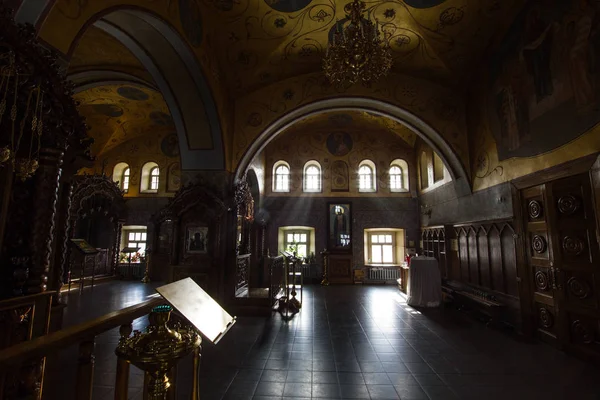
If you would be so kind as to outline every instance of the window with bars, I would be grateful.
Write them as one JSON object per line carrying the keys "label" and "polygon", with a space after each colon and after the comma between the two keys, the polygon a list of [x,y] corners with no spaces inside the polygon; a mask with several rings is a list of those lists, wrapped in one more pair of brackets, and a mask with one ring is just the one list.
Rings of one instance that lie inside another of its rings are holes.
{"label": "window with bars", "polygon": [[305,166],[304,173],[304,192],[321,192],[321,171],[319,165],[315,162],[311,162],[313,163],[309,163]]}
{"label": "window with bars", "polygon": [[396,255],[395,246],[395,232],[377,232],[368,234],[368,246],[370,263],[375,264],[395,264],[395,253]]}
{"label": "window with bars", "polygon": [[289,230],[284,232],[284,250],[292,252],[297,251],[297,257],[307,257],[308,253],[309,246],[310,240],[310,232],[305,230]]}
{"label": "window with bars", "polygon": [[288,192],[289,188],[290,170],[288,166],[284,164],[280,164],[275,166],[274,173],[274,185],[273,190],[276,192]]}
{"label": "window with bars", "polygon": [[149,189],[152,190],[158,190],[159,184],[159,168],[157,167],[153,167],[150,172],[150,176]]}
{"label": "window with bars", "polygon": [[127,193],[129,188],[130,176],[130,168],[128,167],[124,170],[123,174],[121,182],[122,182],[122,190]]}
{"label": "window with bars", "polygon": [[359,191],[373,191],[374,189],[373,169],[367,165],[362,165],[359,169]]}
{"label": "window with bars", "polygon": [[147,230],[127,230],[125,238],[125,247],[134,248],[140,248],[139,252],[142,257],[145,253],[147,234]]}
{"label": "window with bars", "polygon": [[399,166],[395,165],[391,166],[391,167],[389,171],[390,183],[390,188],[392,191],[397,190],[395,191],[403,189],[403,172],[402,170]]}

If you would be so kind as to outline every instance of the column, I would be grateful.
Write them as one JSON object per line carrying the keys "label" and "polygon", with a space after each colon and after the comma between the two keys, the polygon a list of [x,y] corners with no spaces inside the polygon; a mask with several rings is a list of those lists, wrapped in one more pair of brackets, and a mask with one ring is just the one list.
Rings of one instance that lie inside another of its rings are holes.
{"label": "column", "polygon": [[31,227],[30,246],[32,256],[30,272],[26,284],[26,292],[30,294],[46,291],[50,270],[50,258],[52,251],[52,242],[54,238],[54,223],[60,178],[61,174],[62,158],[64,154],[62,150],[50,148],[41,148],[39,158],[39,167],[34,178],[33,222]]}
{"label": "column", "polygon": [[66,182],[64,175],[61,184],[58,209],[56,217],[57,224],[56,229],[56,238],[54,262],[51,269],[49,288],[57,291],[60,295],[60,290],[64,283],[65,273],[69,267],[69,246],[68,244],[70,232],[70,217],[72,198],[72,193],[73,187],[72,182]]}

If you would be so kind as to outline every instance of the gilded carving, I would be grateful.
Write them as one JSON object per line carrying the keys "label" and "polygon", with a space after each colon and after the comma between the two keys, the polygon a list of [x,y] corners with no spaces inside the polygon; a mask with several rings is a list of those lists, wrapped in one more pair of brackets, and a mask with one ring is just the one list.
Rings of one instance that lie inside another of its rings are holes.
{"label": "gilded carving", "polygon": [[546,251],[547,245],[545,238],[539,235],[534,235],[532,239],[532,247],[535,252],[539,254],[540,254]]}
{"label": "gilded carving", "polygon": [[529,215],[531,219],[537,219],[541,217],[543,212],[543,208],[539,201],[533,200],[531,200],[528,204],[528,209]]}
{"label": "gilded carving", "polygon": [[584,241],[577,237],[571,236],[565,236],[562,241],[562,246],[565,253],[572,256],[577,256],[581,254],[585,249],[585,245]]}
{"label": "gilded carving", "polygon": [[580,200],[576,197],[572,195],[566,195],[559,198],[558,203],[558,208],[561,213],[565,215],[571,215],[575,213],[580,207]]}
{"label": "gilded carving", "polygon": [[591,294],[591,288],[588,282],[579,278],[575,277],[571,277],[567,282],[567,287],[572,295],[581,299],[587,299]]}
{"label": "gilded carving", "polygon": [[535,282],[537,289],[544,291],[548,289],[548,277],[546,273],[542,271],[537,271],[535,274]]}
{"label": "gilded carving", "polygon": [[550,328],[553,326],[554,322],[554,318],[551,312],[547,309],[542,307],[539,311],[538,315],[540,323],[544,328]]}

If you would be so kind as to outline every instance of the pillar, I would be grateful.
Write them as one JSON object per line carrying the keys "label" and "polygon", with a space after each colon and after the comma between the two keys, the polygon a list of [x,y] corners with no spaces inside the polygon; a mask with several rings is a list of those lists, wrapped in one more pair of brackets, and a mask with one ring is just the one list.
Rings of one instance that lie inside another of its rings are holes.
{"label": "pillar", "polygon": [[62,160],[64,154],[62,150],[50,148],[41,148],[39,155],[39,167],[34,178],[33,223],[31,227],[30,246],[32,256],[29,274],[26,284],[26,292],[30,294],[46,291],[50,270],[50,258],[52,251],[52,242],[54,238],[55,218],[61,172]]}
{"label": "pillar", "polygon": [[65,272],[69,267],[69,248],[70,222],[71,224],[70,216],[72,200],[72,193],[73,187],[72,182],[66,182],[63,175],[57,207],[55,238],[56,237],[54,262],[52,265],[49,286],[50,290],[56,290],[60,295],[60,290],[64,283],[65,279]]}

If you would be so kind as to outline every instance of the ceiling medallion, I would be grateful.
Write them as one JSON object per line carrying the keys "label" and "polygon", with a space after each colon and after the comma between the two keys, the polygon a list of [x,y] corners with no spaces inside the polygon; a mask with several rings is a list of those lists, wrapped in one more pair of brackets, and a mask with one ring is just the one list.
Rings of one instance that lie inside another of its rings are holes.
{"label": "ceiling medallion", "polygon": [[389,72],[393,62],[389,46],[385,40],[380,39],[379,25],[362,16],[366,7],[365,3],[359,0],[354,0],[343,8],[350,23],[343,29],[342,23],[337,22],[332,42],[328,46],[326,55],[323,61],[323,67],[325,74],[334,86],[341,87],[347,87],[359,82],[367,87]]}

